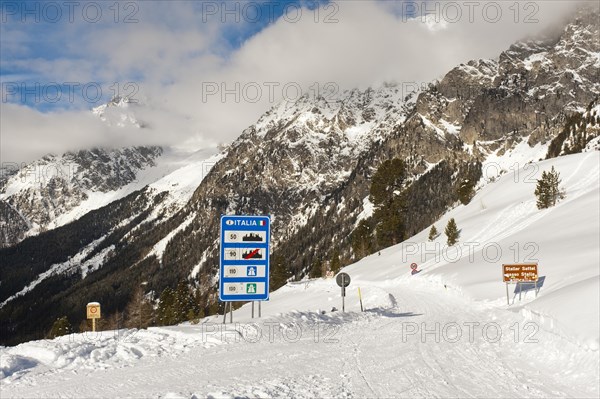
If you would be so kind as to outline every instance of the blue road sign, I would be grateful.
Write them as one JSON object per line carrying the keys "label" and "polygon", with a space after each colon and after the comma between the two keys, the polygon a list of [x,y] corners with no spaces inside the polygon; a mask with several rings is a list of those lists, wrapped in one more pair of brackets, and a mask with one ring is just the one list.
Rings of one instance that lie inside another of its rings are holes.
{"label": "blue road sign", "polygon": [[220,301],[261,301],[269,299],[269,257],[270,235],[270,216],[221,216],[220,248],[220,282],[219,297]]}

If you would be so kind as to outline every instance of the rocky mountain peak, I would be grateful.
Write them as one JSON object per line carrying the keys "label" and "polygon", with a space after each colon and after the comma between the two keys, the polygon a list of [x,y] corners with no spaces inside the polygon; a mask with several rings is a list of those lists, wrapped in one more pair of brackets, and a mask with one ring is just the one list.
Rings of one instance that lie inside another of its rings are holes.
{"label": "rocky mountain peak", "polygon": [[127,96],[119,96],[117,95],[108,102],[92,109],[92,113],[109,126],[123,127],[130,126],[141,128],[145,127],[145,123],[139,120],[135,112],[138,107],[142,106],[137,99]]}

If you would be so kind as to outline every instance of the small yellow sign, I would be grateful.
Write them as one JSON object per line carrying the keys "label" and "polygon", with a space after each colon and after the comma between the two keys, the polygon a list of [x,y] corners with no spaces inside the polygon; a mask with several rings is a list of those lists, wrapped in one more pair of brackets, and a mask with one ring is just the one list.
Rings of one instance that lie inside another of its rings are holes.
{"label": "small yellow sign", "polygon": [[101,312],[100,303],[96,302],[92,302],[87,304],[87,319],[96,319],[101,318]]}

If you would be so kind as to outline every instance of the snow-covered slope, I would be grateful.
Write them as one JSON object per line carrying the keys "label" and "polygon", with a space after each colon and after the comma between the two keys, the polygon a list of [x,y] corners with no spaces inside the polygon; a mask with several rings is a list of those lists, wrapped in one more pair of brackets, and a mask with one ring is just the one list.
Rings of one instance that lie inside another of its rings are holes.
{"label": "snow-covered slope", "polygon": [[0,182],[0,200],[7,207],[19,213],[20,217],[3,216],[0,225],[7,225],[2,231],[4,245],[13,245],[25,237],[62,226],[79,218],[91,211],[107,205],[149,185],[158,193],[165,191],[169,192],[169,204],[176,204],[180,207],[186,203],[203,178],[218,159],[209,159],[217,154],[217,148],[211,148],[195,151],[188,151],[176,148],[146,147],[134,147],[110,150],[106,149],[83,150],[74,153],[70,152],[59,156],[49,155],[24,167]]}
{"label": "snow-covered slope", "polygon": [[[195,325],[106,332],[94,335],[76,334],[46,341],[37,341],[1,349],[2,397],[77,396],[172,397],[514,397],[597,397],[599,393],[598,323],[599,269],[599,152],[560,157],[534,165],[538,173],[554,166],[561,174],[567,197],[554,208],[539,211],[535,206],[533,187],[524,168],[485,186],[469,204],[452,209],[437,224],[438,230],[453,216],[461,230],[460,246],[447,250],[441,237],[429,243],[426,229],[405,242],[368,257],[343,269],[353,278],[346,297],[346,313],[340,313],[341,299],[334,279],[321,279],[290,283],[272,294],[270,301],[262,304],[262,319],[252,319],[249,303],[233,313],[235,325],[222,325],[222,316],[212,316]],[[507,306],[500,264],[535,260],[545,281],[537,297],[527,291],[521,301],[511,293],[512,304]],[[411,277],[409,263],[416,262],[422,272]],[[364,312],[360,311],[358,288],[362,291]]]}
{"label": "snow-covered slope", "polygon": [[[532,291],[523,294],[523,302],[516,301],[511,308],[522,312],[553,331],[566,336],[584,346],[597,351],[600,334],[599,311],[600,281],[600,152],[578,154],[526,165],[505,175],[495,183],[491,183],[481,190],[467,206],[460,206],[449,212],[434,225],[442,232],[449,218],[455,219],[461,232],[459,245],[454,248],[446,248],[444,233],[432,242],[428,241],[428,229],[400,244],[366,258],[346,269],[358,278],[370,281],[379,281],[406,277],[409,263],[416,262],[422,271],[416,278],[447,285],[449,289],[460,291],[469,298],[489,302],[490,306],[502,306],[506,304],[506,290],[501,281],[501,264],[506,263],[539,262],[539,276],[546,277],[537,299]],[[561,175],[563,185],[567,197],[552,209],[537,210],[534,193],[536,182],[542,172],[550,170],[553,165]],[[511,286],[510,301],[515,300],[515,286]]]}
{"label": "snow-covered slope", "polygon": [[[59,215],[46,226],[48,229],[61,226],[79,218],[91,211],[105,206],[136,191],[144,189],[142,195],[147,196],[149,201],[160,196],[160,201],[156,201],[148,216],[143,222],[157,221],[172,215],[181,209],[188,201],[197,187],[212,167],[223,156],[216,153],[216,149],[200,150],[190,154],[172,149],[167,149],[166,153],[162,156],[159,163],[143,170],[138,173],[136,180],[116,190],[105,192],[90,190],[85,190],[85,199],[67,212]],[[114,245],[106,248],[90,259],[88,255],[101,245],[108,234],[104,237],[93,241],[68,261],[54,264],[47,270],[20,290],[0,303],[0,308],[12,300],[29,292],[43,281],[51,277],[81,269],[81,277],[85,278],[88,274],[100,268],[107,260],[106,256],[114,249]],[[152,247],[151,255],[161,255],[167,242],[175,232]],[[114,228],[121,227],[138,215],[132,212]],[[32,228],[31,235],[36,232]]]}

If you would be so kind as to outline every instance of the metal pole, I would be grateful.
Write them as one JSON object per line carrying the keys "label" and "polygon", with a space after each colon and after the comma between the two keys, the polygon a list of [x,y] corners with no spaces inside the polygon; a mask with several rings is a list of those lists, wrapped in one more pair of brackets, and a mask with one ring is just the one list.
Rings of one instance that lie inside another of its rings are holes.
{"label": "metal pole", "polygon": [[345,277],[342,273],[342,309],[344,313],[345,311]]}
{"label": "metal pole", "polygon": [[228,302],[224,302],[224,307],[223,324],[227,323],[226,322],[227,308]]}
{"label": "metal pole", "polygon": [[507,303],[508,307],[510,305],[509,296],[508,282],[506,282],[506,289]]}
{"label": "metal pole", "polygon": [[230,302],[230,324],[234,323],[233,322],[233,310],[232,306],[233,302]]}
{"label": "metal pole", "polygon": [[259,301],[258,304],[258,317],[261,318],[261,303],[263,302]]}
{"label": "metal pole", "polygon": [[521,301],[521,297],[522,287],[520,282],[518,282],[517,285],[519,292],[519,301]]}
{"label": "metal pole", "polygon": [[252,301],[251,306],[251,317],[253,320],[254,316],[254,306],[255,308],[254,303],[255,305],[254,301]]}
{"label": "metal pole", "polygon": [[93,332],[97,331],[96,330],[96,324],[95,320],[97,319],[93,318],[92,317],[92,322]]}

